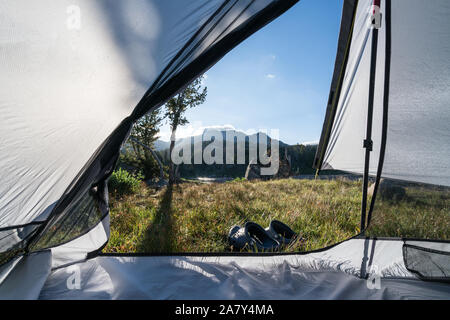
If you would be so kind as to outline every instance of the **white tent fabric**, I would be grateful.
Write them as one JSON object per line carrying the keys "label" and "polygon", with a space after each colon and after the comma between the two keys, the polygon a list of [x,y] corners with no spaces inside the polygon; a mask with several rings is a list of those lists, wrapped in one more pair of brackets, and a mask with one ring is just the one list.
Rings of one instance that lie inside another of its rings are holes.
{"label": "white tent fabric", "polygon": [[58,267],[72,263],[76,261],[83,261],[87,259],[88,254],[97,250],[107,243],[110,233],[110,228],[109,224],[110,220],[109,216],[107,216],[91,230],[85,234],[69,242],[50,249],[52,253],[52,268]]}
{"label": "white tent fabric", "polygon": [[[149,257],[135,256],[102,256],[65,268],[57,269],[51,273],[40,294],[39,299],[231,299],[427,299],[450,299],[450,286],[446,284],[423,282],[405,268],[402,253],[403,240],[379,240],[353,239],[321,252],[294,255],[256,256],[158,256]],[[73,281],[75,275],[79,281],[79,286],[75,288]],[[439,245],[449,251],[450,243]]]}
{"label": "white tent fabric", "polygon": [[5,280],[10,273],[23,258],[23,256],[18,256],[6,263],[1,266],[0,267],[0,285]]}
{"label": "white tent fabric", "polygon": [[[45,220],[55,204],[93,154],[123,119],[130,115],[147,90],[173,56],[177,53],[200,26],[223,2],[219,0],[207,1],[156,1],[134,0],[123,2],[79,0],[75,1],[46,0],[38,2],[19,1],[0,1],[0,55],[1,59],[0,72],[2,85],[0,89],[0,111],[2,115],[0,129],[0,165],[1,171],[0,200],[0,226],[5,227]],[[178,4],[184,10],[173,10]]]}
{"label": "white tent fabric", "polygon": [[[366,136],[370,67],[372,30],[370,23],[372,0],[363,0],[358,2],[353,32],[346,71],[342,79],[343,82],[335,118],[323,162],[322,169],[337,169],[354,173],[362,174],[364,169],[364,156],[363,141]],[[374,104],[373,138],[374,142],[373,159],[378,159],[381,137],[381,128],[384,74],[377,71],[376,78],[377,89]],[[372,174],[376,174],[378,161],[372,161],[368,171]],[[384,62],[383,55],[378,54],[377,65],[380,71]],[[384,26],[383,24],[379,37],[380,46],[384,39]]]}
{"label": "white tent fabric", "polygon": [[[420,0],[391,1],[391,40],[388,52],[391,65],[389,83],[387,125],[387,140],[382,177],[437,185],[450,186],[450,166],[448,160],[450,156],[450,111],[448,107],[450,100],[449,90],[450,58],[450,22],[447,18],[450,13],[450,8],[445,0],[435,1],[431,4]],[[369,11],[373,1],[363,0],[358,3],[349,56],[335,118],[321,169],[335,169],[358,173],[364,173],[364,156],[363,141],[366,137],[367,112],[370,68],[371,42]],[[383,105],[383,98],[385,87],[386,33],[386,1],[381,1],[382,24],[379,30],[372,132],[373,147],[369,169],[370,175],[376,175],[382,141]]]}
{"label": "white tent fabric", "polygon": [[0,284],[0,299],[4,300],[19,299],[23,300],[30,299],[37,299],[41,291],[44,284],[48,278],[51,272],[51,251],[42,251],[44,252],[35,253],[19,259],[13,270],[10,270],[5,280]]}
{"label": "white tent fabric", "polygon": [[[161,256],[147,257],[93,256],[109,239],[109,222],[106,193],[105,181],[133,121],[160,104],[206,70],[241,41],[292,6],[295,0],[172,0],[168,1],[146,0],[44,0],[37,2],[0,0],[0,150],[0,259],[0,298],[45,299],[112,298],[116,299],[141,298],[274,299],[450,298],[450,286],[420,281],[416,273],[447,278],[446,270],[437,270],[422,264],[433,253],[434,262],[445,262],[450,250],[448,244],[412,243],[409,247],[402,241],[351,240],[329,249],[308,254],[239,256]],[[444,0],[437,0],[431,4],[418,1],[395,0],[392,7],[392,63],[388,134],[385,176],[435,184],[450,185],[448,112],[449,22],[450,7]],[[371,0],[361,0],[358,4],[346,72],[335,119],[323,166],[359,173],[364,169],[362,144],[366,126],[371,34],[368,25]],[[376,73],[373,127],[374,148],[369,172],[375,174],[381,148],[384,84],[384,72]],[[78,205],[93,209],[96,224],[64,243],[45,232],[76,227]],[[385,70],[387,40],[386,22],[383,18],[378,45],[377,69]],[[364,278],[377,275],[381,278],[380,289],[373,290]],[[418,257],[421,250],[428,253],[411,264],[406,263],[404,252]],[[29,238],[53,244],[47,247],[29,246]]]}
{"label": "white tent fabric", "polygon": [[[42,234],[41,226],[48,227],[49,217],[54,218],[57,210],[59,215],[97,182],[106,176],[133,121],[150,109],[159,105],[208,68],[241,41],[292,6],[297,1],[249,0],[172,0],[168,1],[146,0],[115,1],[109,0],[46,0],[31,3],[25,0],[11,1],[0,0],[0,77],[2,85],[0,89],[0,170],[0,253],[23,250],[36,231]],[[104,155],[99,161],[97,155]]]}
{"label": "white tent fabric", "polygon": [[450,285],[443,283],[422,281],[406,268],[402,250],[405,245],[413,245],[436,250],[450,251],[450,243],[438,242],[364,239],[352,239],[325,250],[305,254],[245,256],[241,255],[225,256],[181,256],[101,256],[68,266],[51,270],[51,251],[36,253],[23,258],[17,263],[18,267],[11,271],[0,288],[0,298],[33,299],[148,299],[201,299],[450,299]]}
{"label": "white tent fabric", "polygon": [[450,45],[450,6],[448,1],[442,0],[433,1],[432,6],[429,2],[418,0],[392,1],[392,46],[389,101],[389,109],[386,152],[383,169],[383,176],[391,178],[446,186],[450,186]]}

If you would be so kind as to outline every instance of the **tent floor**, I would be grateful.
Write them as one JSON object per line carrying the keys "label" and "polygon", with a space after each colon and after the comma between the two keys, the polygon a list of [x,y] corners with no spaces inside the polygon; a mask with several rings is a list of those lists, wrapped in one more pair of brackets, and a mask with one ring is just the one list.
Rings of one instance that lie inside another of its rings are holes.
{"label": "tent floor", "polygon": [[[381,241],[354,239],[340,244],[330,249],[319,252],[293,255],[257,256],[99,256],[93,259],[64,268],[54,270],[47,279],[39,295],[39,299],[450,299],[450,284],[423,281],[407,271],[403,264],[401,252],[403,241]],[[371,281],[360,277],[370,274],[370,279],[380,279]]]}
{"label": "tent floor", "polygon": [[184,258],[175,258],[169,263],[155,263],[158,258],[128,258],[102,257],[79,265],[81,273],[82,290],[68,288],[67,281],[75,269],[61,270],[51,276],[41,292],[39,299],[237,299],[404,299],[450,299],[450,289],[448,285],[408,279],[380,279],[380,288],[369,289],[368,281],[337,271],[314,271],[305,272],[288,264],[266,266],[265,271],[242,269],[238,264],[220,265],[198,262],[192,262]]}

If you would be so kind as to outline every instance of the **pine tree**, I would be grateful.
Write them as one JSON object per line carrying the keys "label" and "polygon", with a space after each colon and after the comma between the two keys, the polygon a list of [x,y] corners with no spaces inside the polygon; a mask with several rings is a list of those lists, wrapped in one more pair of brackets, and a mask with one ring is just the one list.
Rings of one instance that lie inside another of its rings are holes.
{"label": "pine tree", "polygon": [[[194,81],[181,92],[167,102],[165,106],[166,108],[166,113],[165,115],[168,119],[172,131],[170,149],[169,153],[171,157],[175,145],[176,135],[176,131],[178,127],[189,123],[184,114],[189,109],[197,106],[205,102],[207,94],[207,88],[203,86],[203,76]],[[175,181],[175,170],[173,162],[170,160],[169,173],[169,184],[172,185]]]}

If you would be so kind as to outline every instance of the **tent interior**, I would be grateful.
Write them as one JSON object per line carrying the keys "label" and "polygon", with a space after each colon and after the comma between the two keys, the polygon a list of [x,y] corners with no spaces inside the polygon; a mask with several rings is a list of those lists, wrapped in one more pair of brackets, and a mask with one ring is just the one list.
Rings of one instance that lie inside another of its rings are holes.
{"label": "tent interior", "polygon": [[[108,0],[45,0],[38,2],[18,1],[0,1],[0,71],[2,82],[0,89],[0,154],[0,299],[416,299],[450,299],[450,121],[450,58],[450,7],[446,0],[436,0],[431,3],[423,0],[343,0],[336,57],[322,132],[313,165],[317,172],[337,170],[361,176],[362,195],[360,225],[352,238],[313,251],[270,253],[118,253],[102,252],[110,238],[110,210],[108,182],[134,123],[148,112],[156,109],[208,70],[240,43],[297,4],[298,0],[168,0],[133,0],[121,2]],[[407,218],[391,213],[401,209],[409,213]],[[429,234],[419,227],[424,225],[437,232]],[[74,19],[82,11],[83,27]]]}

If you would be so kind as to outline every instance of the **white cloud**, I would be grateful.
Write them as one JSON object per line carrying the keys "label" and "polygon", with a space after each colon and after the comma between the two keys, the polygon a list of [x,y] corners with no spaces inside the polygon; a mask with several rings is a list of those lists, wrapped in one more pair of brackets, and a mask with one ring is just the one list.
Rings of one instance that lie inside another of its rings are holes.
{"label": "white cloud", "polygon": [[299,143],[306,146],[307,145],[317,145],[319,144],[319,140],[314,140],[316,141],[311,141],[303,142]]}
{"label": "white cloud", "polygon": [[236,130],[234,126],[230,124],[224,124],[226,125],[209,126],[200,127],[198,130],[201,132],[203,132],[203,130],[208,129],[225,130]]}
{"label": "white cloud", "polygon": [[[187,124],[187,125],[178,128],[176,134],[176,140],[192,136],[197,136],[203,134],[204,130],[208,129],[223,130],[236,130],[234,126],[230,124],[221,125],[213,126],[204,126],[201,121],[195,121],[197,122]],[[161,127],[159,135],[159,139],[165,141],[170,141],[171,135],[170,125],[165,125]]]}
{"label": "white cloud", "polygon": [[275,54],[271,54],[270,57],[273,61],[274,60],[276,59],[276,55]]}
{"label": "white cloud", "polygon": [[271,73],[267,74],[266,75],[265,77],[269,79],[274,79],[276,76],[273,74],[269,74]]}

